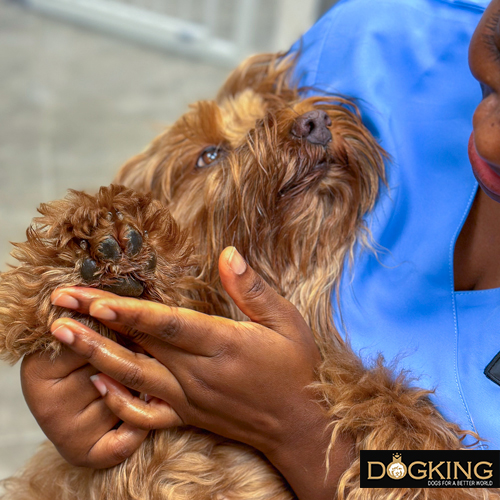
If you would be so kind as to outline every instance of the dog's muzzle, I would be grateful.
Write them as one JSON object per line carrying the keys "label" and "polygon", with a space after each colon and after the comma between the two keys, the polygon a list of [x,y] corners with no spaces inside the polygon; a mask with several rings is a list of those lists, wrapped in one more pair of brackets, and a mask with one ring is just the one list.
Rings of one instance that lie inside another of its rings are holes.
{"label": "dog's muzzle", "polygon": [[332,126],[332,121],[326,112],[322,110],[314,110],[305,113],[297,118],[292,126],[290,133],[294,136],[300,139],[306,139],[309,143],[325,146],[332,140],[332,134],[328,127]]}

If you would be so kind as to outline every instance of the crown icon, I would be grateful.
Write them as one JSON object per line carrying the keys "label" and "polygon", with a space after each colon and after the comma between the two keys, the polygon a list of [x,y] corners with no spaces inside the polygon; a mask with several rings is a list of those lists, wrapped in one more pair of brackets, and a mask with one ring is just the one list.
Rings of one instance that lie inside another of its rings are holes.
{"label": "crown icon", "polygon": [[401,461],[401,453],[394,453],[393,456],[394,461],[399,462]]}

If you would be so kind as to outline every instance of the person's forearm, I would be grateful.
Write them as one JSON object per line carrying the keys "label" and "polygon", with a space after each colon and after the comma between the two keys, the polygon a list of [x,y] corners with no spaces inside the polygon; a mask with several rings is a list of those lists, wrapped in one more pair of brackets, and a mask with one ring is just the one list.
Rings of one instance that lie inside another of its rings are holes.
{"label": "person's forearm", "polygon": [[299,500],[332,500],[336,498],[337,488],[341,476],[354,460],[354,440],[348,436],[342,436],[337,439],[329,457],[329,468],[327,474],[326,462],[327,450],[330,443],[331,429],[327,429],[327,423],[322,417],[314,422],[304,422],[304,432],[299,436],[291,436],[288,442],[279,448],[267,454],[268,458],[285,478],[295,493]]}

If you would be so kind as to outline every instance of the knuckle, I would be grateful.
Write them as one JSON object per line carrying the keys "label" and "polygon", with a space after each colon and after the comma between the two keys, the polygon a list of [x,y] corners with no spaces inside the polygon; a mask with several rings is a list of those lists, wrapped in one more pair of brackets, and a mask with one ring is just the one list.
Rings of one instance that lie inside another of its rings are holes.
{"label": "knuckle", "polygon": [[124,436],[117,435],[116,439],[113,444],[111,451],[111,456],[114,462],[118,463],[122,462],[131,456],[135,450],[133,446],[126,440]]}
{"label": "knuckle", "polygon": [[95,340],[90,340],[88,342],[84,353],[82,353],[84,357],[90,360],[96,359],[98,357],[102,344],[99,342]]}
{"label": "knuckle", "polygon": [[183,329],[183,324],[177,313],[172,312],[166,319],[162,326],[160,334],[163,340],[169,342],[173,341],[178,338],[181,333]]}
{"label": "knuckle", "polygon": [[145,376],[142,367],[131,361],[126,361],[124,367],[123,374],[121,378],[121,383],[127,387],[134,389],[140,389],[144,384],[145,380]]}
{"label": "knuckle", "polygon": [[32,378],[36,378],[36,369],[37,365],[36,360],[33,354],[28,354],[22,359],[20,371],[22,379],[25,380],[31,381]]}
{"label": "knuckle", "polygon": [[141,346],[147,344],[151,337],[147,334],[139,331],[132,328],[127,328],[126,331],[126,337],[133,342]]}
{"label": "knuckle", "polygon": [[133,425],[138,428],[149,431],[156,429],[156,420],[150,410],[141,409],[138,414],[137,409],[127,398],[118,397],[115,401],[110,401],[110,407],[117,417]]}
{"label": "knuckle", "polygon": [[151,413],[143,413],[143,420],[138,427],[144,430],[151,431],[155,429],[156,428],[155,423],[156,423]]}
{"label": "knuckle", "polygon": [[214,387],[210,384],[206,378],[202,376],[197,374],[193,374],[190,379],[188,385],[190,386],[192,394],[199,393],[210,393],[214,391]]}
{"label": "knuckle", "polygon": [[256,300],[262,297],[265,293],[267,289],[267,285],[261,277],[256,274],[250,286],[246,293],[247,298],[252,300]]}

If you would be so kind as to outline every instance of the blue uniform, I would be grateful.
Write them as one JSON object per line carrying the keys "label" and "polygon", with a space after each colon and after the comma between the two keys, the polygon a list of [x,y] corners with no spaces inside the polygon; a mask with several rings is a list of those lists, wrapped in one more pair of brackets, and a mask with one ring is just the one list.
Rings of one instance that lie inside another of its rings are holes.
{"label": "blue uniform", "polygon": [[357,250],[352,273],[347,265],[340,289],[340,310],[335,311],[336,325],[364,360],[371,360],[381,351],[388,361],[398,359],[399,367],[407,369],[418,378],[417,385],[436,390],[434,400],[443,414],[463,428],[477,431],[484,439],[482,446],[500,450],[500,386],[484,375],[484,369],[500,350],[500,289],[464,292],[454,292],[453,257],[455,241],[470,209],[477,187],[468,159],[467,148],[473,112],[481,97],[480,86],[469,73],[468,42],[489,0],[342,0],[307,33],[302,41],[296,76],[300,84],[313,87],[323,92],[344,94],[356,98],[365,122],[392,158],[388,166],[389,190],[383,189],[378,202],[368,221],[375,241],[383,249],[377,254]]}

